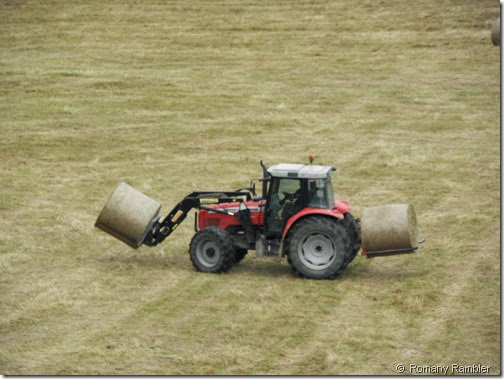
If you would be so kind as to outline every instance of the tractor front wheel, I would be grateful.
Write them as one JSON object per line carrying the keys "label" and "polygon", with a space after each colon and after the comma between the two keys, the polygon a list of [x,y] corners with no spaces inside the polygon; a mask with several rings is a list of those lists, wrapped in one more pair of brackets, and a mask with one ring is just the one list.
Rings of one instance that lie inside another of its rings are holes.
{"label": "tractor front wheel", "polygon": [[228,271],[235,262],[235,253],[231,236],[223,229],[216,227],[209,227],[201,230],[196,233],[191,240],[189,252],[191,261],[193,265],[198,271],[212,273],[219,273]]}
{"label": "tractor front wheel", "polygon": [[347,232],[344,227],[335,220],[321,216],[312,216],[299,221],[289,233],[286,243],[288,250],[288,261],[296,273],[302,276],[314,279],[332,279],[339,275],[345,268],[344,264],[347,258],[349,252],[350,242]]}

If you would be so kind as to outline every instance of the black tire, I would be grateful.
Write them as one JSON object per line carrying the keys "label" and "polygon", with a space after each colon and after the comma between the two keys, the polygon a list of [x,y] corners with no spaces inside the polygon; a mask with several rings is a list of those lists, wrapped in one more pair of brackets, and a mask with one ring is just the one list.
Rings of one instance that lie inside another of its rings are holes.
{"label": "black tire", "polygon": [[240,248],[235,247],[235,263],[239,263],[240,261],[244,259],[244,258],[248,252],[248,250]]}
{"label": "black tire", "polygon": [[335,220],[322,216],[312,216],[303,219],[293,226],[286,240],[286,246],[288,250],[288,260],[295,273],[301,276],[314,279],[334,279],[343,271],[346,266],[344,264],[350,252],[350,243],[347,231],[342,225]]}
{"label": "black tire", "polygon": [[349,237],[350,243],[350,252],[347,258],[344,263],[345,267],[353,261],[360,249],[361,240],[361,236],[358,223],[355,219],[350,213],[346,213],[342,222],[342,224],[347,231]]}
{"label": "black tire", "polygon": [[198,271],[210,273],[219,273],[228,271],[235,262],[235,253],[231,236],[224,229],[213,226],[201,230],[196,233],[191,240],[189,252],[191,261],[193,265]]}

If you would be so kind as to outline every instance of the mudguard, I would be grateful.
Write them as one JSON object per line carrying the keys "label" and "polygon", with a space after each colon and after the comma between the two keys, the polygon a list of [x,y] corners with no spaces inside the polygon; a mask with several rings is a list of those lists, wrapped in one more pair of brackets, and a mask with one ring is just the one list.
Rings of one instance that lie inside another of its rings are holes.
{"label": "mudguard", "polygon": [[289,218],[284,228],[282,236],[282,240],[285,238],[292,225],[297,221],[302,218],[309,215],[320,215],[333,217],[343,221],[344,214],[350,211],[351,209],[350,205],[345,200],[335,202],[334,209],[314,208],[308,207],[303,209],[299,212]]}

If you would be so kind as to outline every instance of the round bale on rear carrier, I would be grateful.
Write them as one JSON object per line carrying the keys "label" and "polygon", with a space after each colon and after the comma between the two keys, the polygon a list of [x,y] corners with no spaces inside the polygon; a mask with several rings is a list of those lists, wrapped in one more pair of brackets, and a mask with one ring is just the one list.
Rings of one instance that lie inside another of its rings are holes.
{"label": "round bale on rear carrier", "polygon": [[365,208],[362,214],[361,221],[362,248],[368,257],[382,256],[409,253],[415,251],[418,247],[418,236],[416,215],[412,204],[393,204],[389,205]]}
{"label": "round bale on rear carrier", "polygon": [[123,182],[120,182],[117,186],[108,199],[96,221],[95,226],[134,248],[138,248],[142,243],[151,227],[159,219],[161,204]]}

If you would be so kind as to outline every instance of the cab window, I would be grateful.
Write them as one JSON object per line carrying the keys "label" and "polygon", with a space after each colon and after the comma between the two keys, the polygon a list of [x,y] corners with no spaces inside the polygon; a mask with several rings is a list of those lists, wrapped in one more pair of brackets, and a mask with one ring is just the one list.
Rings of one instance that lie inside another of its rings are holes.
{"label": "cab window", "polygon": [[308,186],[309,200],[308,207],[332,209],[334,205],[334,197],[331,183],[330,179],[311,179],[308,182]]}

